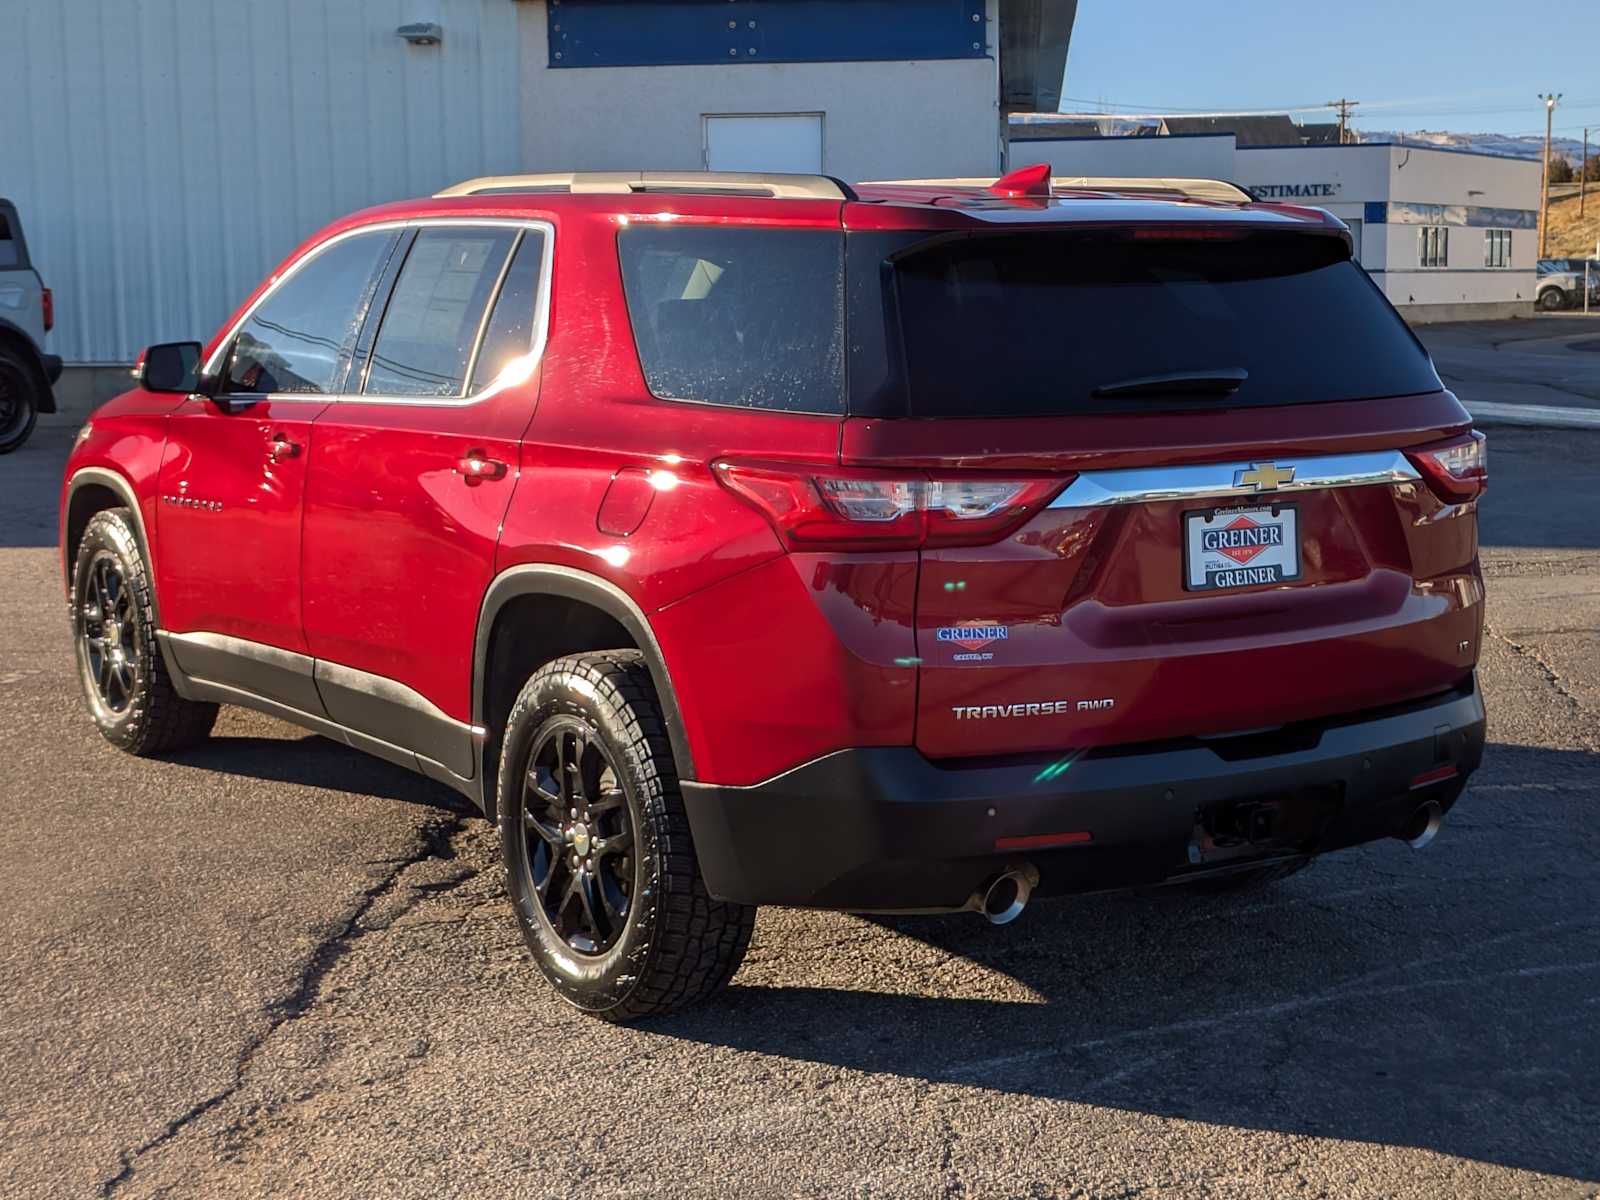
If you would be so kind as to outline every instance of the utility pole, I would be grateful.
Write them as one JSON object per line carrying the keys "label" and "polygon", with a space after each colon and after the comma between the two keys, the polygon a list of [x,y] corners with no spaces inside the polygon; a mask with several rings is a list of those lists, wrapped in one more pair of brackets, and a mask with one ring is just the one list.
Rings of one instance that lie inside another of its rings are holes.
{"label": "utility pole", "polygon": [[1580,203],[1579,214],[1580,218],[1584,215],[1586,199],[1586,187],[1588,168],[1588,152],[1589,128],[1585,127],[1583,135],[1582,166],[1580,172]]}
{"label": "utility pole", "polygon": [[1547,258],[1549,193],[1550,185],[1550,161],[1553,112],[1562,97],[1561,93],[1538,95],[1546,106],[1547,124],[1543,160],[1543,172],[1539,226],[1539,258]]}
{"label": "utility pole", "polygon": [[1336,109],[1339,115],[1339,144],[1344,145],[1349,143],[1348,124],[1351,113],[1358,105],[1359,101],[1342,98],[1328,103],[1328,107]]}

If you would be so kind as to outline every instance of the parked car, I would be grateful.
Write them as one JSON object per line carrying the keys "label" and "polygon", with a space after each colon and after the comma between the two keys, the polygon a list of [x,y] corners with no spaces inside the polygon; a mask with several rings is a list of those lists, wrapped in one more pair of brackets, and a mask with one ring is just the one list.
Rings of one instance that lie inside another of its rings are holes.
{"label": "parked car", "polygon": [[39,413],[56,411],[52,387],[62,371],[61,358],[42,352],[44,336],[54,325],[53,296],[31,263],[17,210],[12,202],[0,197],[0,455],[16,449],[29,438]]}
{"label": "parked car", "polygon": [[1485,711],[1474,673],[1484,625],[1475,504],[1486,482],[1484,441],[1408,329],[1356,263],[1347,227],[1319,210],[1259,204],[1225,184],[1081,184],[1059,196],[1040,168],[995,182],[845,185],[823,177],[611,174],[484,179],[344,218],[297,248],[210,341],[150,347],[137,387],[97,411],[65,467],[61,556],[83,694],[103,736],[131,754],[169,754],[206,737],[221,702],[267,711],[442,781],[498,820],[508,891],[527,942],[549,981],[574,1005],[616,1021],[662,1012],[711,994],[738,968],[760,903],[878,911],[972,910],[1004,923],[1035,896],[1173,883],[1204,891],[1273,881],[1325,852],[1381,838],[1428,842],[1482,756]]}
{"label": "parked car", "polygon": [[1541,311],[1552,311],[1583,306],[1584,292],[1587,286],[1591,305],[1600,303],[1600,260],[1587,260],[1579,258],[1540,259],[1537,264],[1537,281],[1536,304]]}

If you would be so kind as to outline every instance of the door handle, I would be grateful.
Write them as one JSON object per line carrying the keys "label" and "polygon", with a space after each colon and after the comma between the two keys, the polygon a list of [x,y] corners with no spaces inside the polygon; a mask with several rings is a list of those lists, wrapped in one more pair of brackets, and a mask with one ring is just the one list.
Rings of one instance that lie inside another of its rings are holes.
{"label": "door handle", "polygon": [[499,479],[505,476],[508,468],[506,463],[488,457],[486,451],[474,450],[456,461],[455,470],[470,483],[490,479]]}
{"label": "door handle", "polygon": [[300,444],[291,440],[286,434],[277,433],[272,438],[269,444],[269,457],[272,462],[276,463],[299,456],[302,448]]}

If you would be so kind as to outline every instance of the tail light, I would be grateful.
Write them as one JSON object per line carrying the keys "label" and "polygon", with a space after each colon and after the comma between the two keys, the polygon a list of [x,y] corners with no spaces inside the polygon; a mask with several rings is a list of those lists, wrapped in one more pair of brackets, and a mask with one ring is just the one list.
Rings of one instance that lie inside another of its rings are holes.
{"label": "tail light", "polygon": [[1487,481],[1487,457],[1485,436],[1474,429],[1467,434],[1449,441],[1406,451],[1407,457],[1418,469],[1433,491],[1447,503],[1455,504],[1473,500],[1484,492]]}
{"label": "tail light", "polygon": [[42,312],[42,324],[44,332],[49,333],[53,328],[55,316],[54,311],[53,291],[45,286],[42,290],[41,302]]}
{"label": "tail light", "polygon": [[982,545],[997,541],[1041,508],[1070,481],[1066,478],[996,478],[982,475],[944,476],[902,471],[877,471],[785,464],[720,461],[714,465],[718,481],[765,516],[787,548],[917,549],[921,547]]}

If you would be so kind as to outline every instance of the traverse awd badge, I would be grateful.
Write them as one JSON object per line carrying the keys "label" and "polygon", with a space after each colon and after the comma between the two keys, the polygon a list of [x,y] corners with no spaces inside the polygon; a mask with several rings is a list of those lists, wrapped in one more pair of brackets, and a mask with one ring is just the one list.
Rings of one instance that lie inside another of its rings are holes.
{"label": "traverse awd badge", "polygon": [[1010,631],[1007,626],[972,621],[937,628],[935,634],[937,641],[959,647],[960,651],[952,655],[951,662],[983,662],[994,661],[994,652],[985,652],[983,648],[997,641],[1007,640]]}

